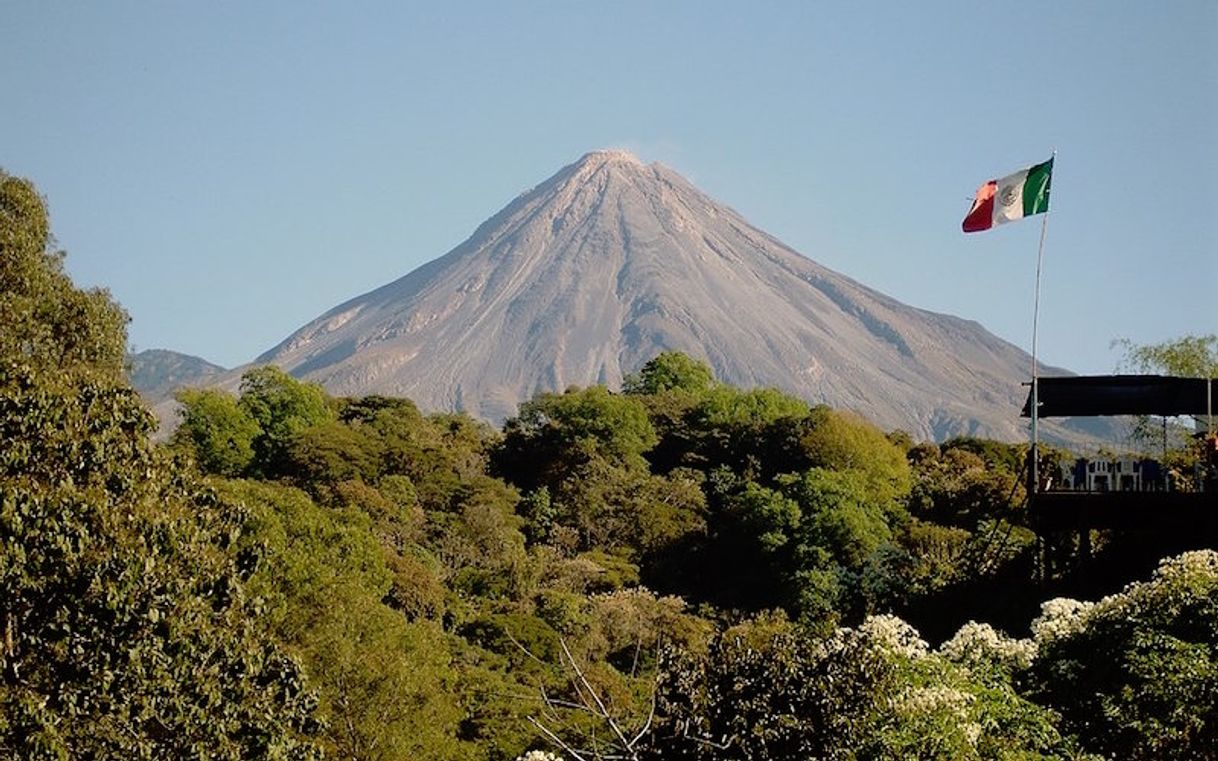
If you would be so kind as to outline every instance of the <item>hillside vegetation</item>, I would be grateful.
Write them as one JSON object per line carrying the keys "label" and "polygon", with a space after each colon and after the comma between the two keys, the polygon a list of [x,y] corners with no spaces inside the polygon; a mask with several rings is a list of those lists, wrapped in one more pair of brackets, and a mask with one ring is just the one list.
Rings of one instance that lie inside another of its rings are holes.
{"label": "hillside vegetation", "polygon": [[857,417],[767,389],[741,389],[717,382],[708,367],[679,353],[660,354],[616,391],[597,386],[535,396],[499,431],[462,414],[425,415],[409,400],[375,396],[336,398],[269,365],[246,373],[239,392],[183,390],[181,425],[167,445],[151,444],[152,419],[123,378],[126,316],[106,292],[75,289],[51,247],[45,204],[28,182],[0,174],[0,679],[0,758],[462,759],[571,758],[696,759],[894,758],[1215,759],[1218,730],[1218,553],[1198,550],[1163,561],[1153,575],[1095,603],[1035,599],[1033,538],[1022,515],[1021,448],[975,438],[923,445]]}

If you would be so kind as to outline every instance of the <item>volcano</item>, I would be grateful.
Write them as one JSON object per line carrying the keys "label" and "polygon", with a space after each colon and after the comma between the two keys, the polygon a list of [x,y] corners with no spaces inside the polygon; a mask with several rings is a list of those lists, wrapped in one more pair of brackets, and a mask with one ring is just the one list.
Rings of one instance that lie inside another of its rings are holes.
{"label": "volcano", "polygon": [[772,386],[814,402],[857,411],[882,427],[938,440],[963,433],[1012,440],[1025,436],[1018,416],[1031,357],[972,321],[911,307],[812,261],[749,223],[739,213],[707,196],[674,171],[618,150],[589,153],[515,199],[450,252],[395,281],[332,308],[259,357],[341,395],[383,394],[409,397],[426,410],[459,410],[500,422],[536,393],[595,383],[617,388],[624,377],[664,350],[679,350],[709,362],[719,379],[743,387]]}

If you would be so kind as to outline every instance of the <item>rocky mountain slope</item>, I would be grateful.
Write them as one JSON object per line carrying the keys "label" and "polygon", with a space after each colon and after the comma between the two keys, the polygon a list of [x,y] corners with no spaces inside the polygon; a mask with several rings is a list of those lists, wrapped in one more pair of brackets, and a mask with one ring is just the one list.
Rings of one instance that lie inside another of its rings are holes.
{"label": "rocky mountain slope", "polygon": [[132,386],[147,398],[155,401],[167,397],[178,387],[206,385],[226,372],[225,368],[198,357],[163,349],[151,349],[129,355],[127,359],[127,374]]}
{"label": "rocky mountain slope", "polygon": [[663,350],[680,350],[710,362],[719,378],[740,386],[775,386],[815,402],[857,410],[885,428],[901,428],[926,439],[968,433],[1015,440],[1027,435],[1018,417],[1031,358],[975,322],[908,306],[804,257],[701,192],[673,170],[618,151],[591,152],[514,200],[454,250],[393,282],[329,310],[260,357],[340,394],[382,393],[411,397],[425,409],[461,409],[497,422],[514,413],[517,404],[539,391],[599,383],[618,388],[623,377]]}

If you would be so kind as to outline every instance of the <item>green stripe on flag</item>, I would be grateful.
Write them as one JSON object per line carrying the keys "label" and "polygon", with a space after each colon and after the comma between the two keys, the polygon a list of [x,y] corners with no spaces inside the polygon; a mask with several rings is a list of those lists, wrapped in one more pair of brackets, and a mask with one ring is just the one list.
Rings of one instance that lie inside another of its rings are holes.
{"label": "green stripe on flag", "polygon": [[1053,158],[1048,161],[1029,168],[1022,196],[1024,217],[1048,211]]}

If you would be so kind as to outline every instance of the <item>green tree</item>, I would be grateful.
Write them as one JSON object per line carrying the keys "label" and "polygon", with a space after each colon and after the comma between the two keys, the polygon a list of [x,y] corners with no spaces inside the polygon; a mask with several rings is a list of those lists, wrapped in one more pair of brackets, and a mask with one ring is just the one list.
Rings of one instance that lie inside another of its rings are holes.
{"label": "green tree", "polygon": [[31,182],[8,175],[0,169],[0,327],[0,356],[13,360],[22,360],[38,368],[65,372],[83,368],[115,378],[121,374],[126,347],[125,327],[129,317],[104,289],[82,290],[75,288],[63,267],[64,253],[54,249],[46,206]]}
{"label": "green tree", "polygon": [[[801,519],[792,541],[792,551],[786,572],[790,607],[803,621],[823,628],[838,621],[844,615],[859,616],[873,606],[863,586],[863,578],[867,571],[883,567],[881,554],[894,548],[893,509],[873,497],[868,476],[861,471],[814,468],[802,474],[783,477],[780,481],[782,491],[800,507]],[[882,588],[892,581],[884,579],[870,579],[870,586]]]}
{"label": "green tree", "polygon": [[939,450],[945,455],[955,451],[964,451],[975,455],[981,459],[989,469],[1005,473],[1014,478],[1019,475],[1025,463],[1028,447],[1024,444],[1016,444],[969,436],[956,436],[943,443]]}
{"label": "green tree", "polygon": [[[1119,368],[1140,372],[1199,378],[1218,378],[1218,333],[1198,336],[1187,336],[1154,344],[1138,345],[1127,339],[1114,340],[1113,346],[1122,348],[1125,353]],[[1168,426],[1166,418],[1161,420],[1161,426],[1154,424],[1149,416],[1139,416],[1133,423],[1131,436],[1148,449],[1162,437],[1164,452],[1164,464],[1177,473],[1189,473],[1206,455],[1199,442],[1188,437],[1186,429],[1179,426]],[[1182,489],[1191,486],[1189,478],[1181,478],[1177,483]]]}
{"label": "green tree", "polygon": [[848,470],[858,473],[865,481],[870,500],[884,509],[894,508],[907,494],[911,486],[910,468],[904,451],[890,440],[881,430],[857,415],[821,407],[812,411],[803,424],[799,442],[807,461],[805,466],[839,471]]}
{"label": "green tree", "polygon": [[463,414],[444,413],[424,417],[410,400],[377,396],[339,400],[339,422],[346,430],[331,429],[347,444],[326,443],[329,437],[323,432],[302,435],[296,445],[308,441],[312,459],[296,477],[309,482],[330,469],[329,481],[341,473],[370,481],[393,477],[408,478],[417,504],[427,511],[452,511],[464,482],[484,474],[487,468],[489,450],[498,442],[498,434],[486,424]]}
{"label": "green tree", "polygon": [[1218,759],[1218,553],[1205,549],[1163,561],[1150,581],[1136,583],[1094,605],[1059,599],[1044,604],[1042,617],[1032,624],[1039,651],[1028,680],[1029,696],[1062,713],[1063,729],[1077,734],[1084,746],[1108,757],[1132,759]]}
{"label": "green tree", "polygon": [[1126,338],[1114,340],[1113,346],[1121,348],[1125,353],[1121,363],[1123,367],[1140,372],[1157,373],[1186,377],[1207,378],[1218,378],[1218,333],[1198,336],[1186,336],[1154,344],[1136,344]]}
{"label": "green tree", "polygon": [[1015,471],[988,461],[968,447],[953,446],[944,444],[941,453],[936,447],[919,457],[913,469],[913,487],[907,500],[910,510],[919,517],[943,524],[973,530],[983,521],[1001,517],[1011,517],[1014,513],[1013,507],[1021,503],[1024,491]]}
{"label": "green tree", "polygon": [[[932,653],[913,628],[893,616],[870,617],[858,629],[839,629],[823,639],[768,617],[729,630],[713,640],[705,657],[669,650],[661,665],[655,730],[650,734],[644,758],[764,761],[768,759],[818,758],[931,759],[1078,759],[1077,749],[1054,728],[1053,714],[1018,696],[1008,672],[977,656],[976,638],[962,638],[951,655]],[[953,659],[965,651],[975,655],[967,664]]]}
{"label": "green tree", "polygon": [[678,390],[694,396],[702,395],[709,391],[715,384],[713,372],[707,364],[680,352],[664,352],[645,364],[637,374],[630,375],[624,380],[623,389],[625,393],[639,395],[654,395],[667,391]]}
{"label": "green tree", "polygon": [[327,422],[335,417],[324,390],[316,384],[301,382],[275,366],[263,366],[247,371],[242,378],[239,405],[259,426],[261,433],[253,443],[255,455],[254,467],[267,476],[289,475],[288,450],[295,436],[307,428]]}
{"label": "green tree", "polygon": [[601,385],[584,389],[572,388],[562,394],[544,393],[521,405],[518,415],[506,422],[503,443],[495,458],[501,471],[524,480],[516,482],[525,489],[554,484],[583,465],[597,458],[611,465],[637,469],[647,469],[642,454],[656,443],[656,436],[642,404],[636,399],[611,393]]}
{"label": "green tree", "polygon": [[874,649],[844,645],[829,651],[816,639],[781,631],[757,646],[739,638],[717,637],[704,657],[667,649],[662,661],[657,700],[657,724],[643,757],[659,759],[755,760],[847,757],[862,745],[872,727],[871,716],[879,709],[887,686],[895,678],[895,666]]}
{"label": "green tree", "polygon": [[135,393],[121,381],[125,317],[103,292],[78,292],[62,272],[60,255],[43,251],[49,240],[45,209],[30,184],[0,174],[0,303],[5,329],[0,336],[0,556],[0,756],[8,758],[315,758],[309,736],[317,731],[314,695],[305,687],[301,666],[269,638],[243,585],[257,560],[232,551],[242,518],[166,460],[147,439],[155,424]]}
{"label": "green tree", "polygon": [[803,545],[827,548],[838,563],[853,570],[859,570],[869,557],[892,538],[892,531],[887,522],[883,504],[872,498],[867,477],[858,471],[846,470],[835,471],[822,468],[814,468],[797,477],[793,476],[782,479],[783,491],[799,505],[802,516],[799,526],[798,541]]}
{"label": "green tree", "polygon": [[250,580],[250,590],[265,602],[264,618],[281,639],[295,647],[318,688],[321,712],[326,719],[325,745],[334,758],[369,760],[411,758],[458,759],[469,752],[456,737],[462,712],[450,693],[455,677],[443,634],[433,622],[410,622],[383,602],[390,595],[395,577],[373,532],[371,519],[359,510],[318,507],[301,491],[279,485],[246,481],[221,483],[218,487],[223,502],[244,506],[250,516],[240,543],[245,551],[262,557],[259,568]]}
{"label": "green tree", "polygon": [[774,389],[764,388],[744,390],[722,385],[715,387],[686,414],[681,427],[670,437],[676,440],[666,444],[684,450],[684,457],[674,458],[677,463],[709,472],[725,466],[744,477],[766,482],[778,474],[800,469],[805,466],[798,442],[798,433],[811,411],[806,402]]}
{"label": "green tree", "polygon": [[174,394],[181,407],[179,424],[172,436],[172,445],[190,450],[204,473],[233,477],[243,474],[250,466],[254,457],[254,442],[262,432],[258,424],[230,393],[212,389],[183,389]]}
{"label": "green tree", "polygon": [[790,604],[790,575],[802,513],[797,503],[779,491],[750,481],[735,478],[725,468],[714,474],[711,480],[712,500],[709,557],[702,559],[703,565],[694,576],[700,592],[721,605],[751,609],[775,607]]}
{"label": "green tree", "polygon": [[463,483],[452,509],[448,512],[429,514],[427,529],[429,537],[426,543],[443,565],[444,579],[450,589],[466,596],[500,599],[518,597],[527,580],[527,569],[524,534],[520,531],[524,521],[514,512],[520,496],[516,490],[496,479],[480,476]]}
{"label": "green tree", "polygon": [[339,484],[346,481],[360,480],[373,485],[380,479],[384,464],[384,448],[383,437],[369,426],[347,424],[334,420],[302,429],[291,437],[283,452],[284,470],[306,490],[325,501]]}
{"label": "green tree", "polygon": [[503,439],[493,456],[495,471],[530,493],[545,487],[550,498],[550,540],[555,538],[554,523],[576,532],[579,549],[614,548],[633,539],[624,529],[645,520],[638,514],[652,506],[648,464],[643,455],[657,440],[643,404],[635,397],[613,394],[601,386],[584,389],[572,388],[562,394],[542,394],[521,406],[519,416],[507,422]]}

